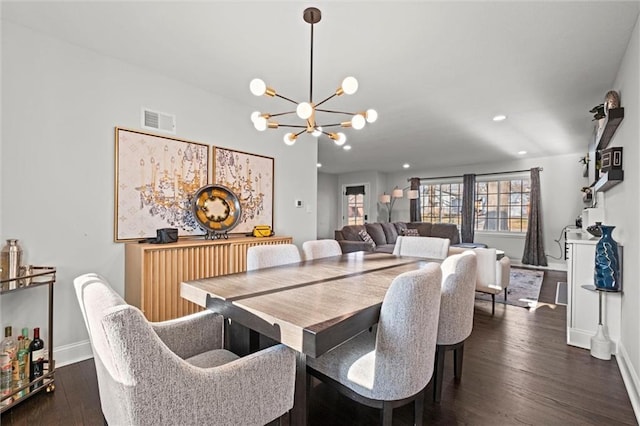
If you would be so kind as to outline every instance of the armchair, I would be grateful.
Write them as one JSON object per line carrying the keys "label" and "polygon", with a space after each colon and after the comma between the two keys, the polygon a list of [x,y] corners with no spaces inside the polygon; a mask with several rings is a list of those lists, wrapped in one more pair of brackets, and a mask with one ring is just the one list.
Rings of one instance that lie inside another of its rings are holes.
{"label": "armchair", "polygon": [[454,357],[454,378],[460,381],[462,374],[464,343],[471,333],[473,327],[474,297],[477,263],[475,253],[469,250],[461,254],[450,256],[441,264],[442,274],[441,301],[435,360],[434,383],[434,401],[440,401],[443,381],[445,355],[447,351],[453,351]]}
{"label": "armchair", "polygon": [[383,425],[392,425],[392,408],[414,402],[414,424],[422,424],[424,391],[433,374],[438,318],[441,300],[440,291],[442,273],[438,264],[430,263],[423,268],[398,275],[392,282],[383,300],[378,324],[374,333],[366,331],[317,358],[307,358],[307,373],[336,388],[346,396],[365,405],[382,409],[381,416]]}
{"label": "armchair", "polygon": [[475,249],[477,260],[477,270],[476,291],[491,294],[492,300],[492,315],[495,315],[495,296],[504,290],[504,300],[507,301],[507,290],[510,280],[510,269],[511,265],[510,258],[505,255],[500,260],[496,260],[496,249],[488,248],[479,248]]}
{"label": "armchair", "polygon": [[203,424],[234,425],[240,424],[263,425],[284,415],[292,408],[295,376],[295,356],[293,351],[281,345],[241,358],[222,348],[222,316],[207,311],[160,323],[149,323],[140,310],[127,304],[109,285],[105,279],[95,274],[87,274],[76,278],[74,282],[77,297],[89,334],[95,362],[102,409],[106,423],[114,425],[199,425]]}
{"label": "armchair", "polygon": [[319,240],[305,241],[302,246],[302,250],[304,255],[304,260],[309,260],[326,257],[337,256],[342,254],[342,250],[339,243],[335,240],[331,239]]}
{"label": "armchair", "polygon": [[273,245],[260,245],[249,247],[247,250],[247,270],[249,271],[286,264],[291,263],[296,263],[302,260],[299,250],[294,244],[277,244]]}
{"label": "armchair", "polygon": [[444,259],[448,256],[450,240],[445,238],[427,237],[416,237],[398,236],[393,252],[393,255],[422,257],[436,259]]}

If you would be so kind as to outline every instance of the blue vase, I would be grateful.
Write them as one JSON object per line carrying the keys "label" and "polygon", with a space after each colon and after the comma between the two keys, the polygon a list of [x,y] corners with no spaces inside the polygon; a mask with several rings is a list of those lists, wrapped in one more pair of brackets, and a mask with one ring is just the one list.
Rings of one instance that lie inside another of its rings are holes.
{"label": "blue vase", "polygon": [[617,242],[612,237],[612,231],[616,226],[600,225],[602,235],[596,246],[595,264],[594,273],[594,283],[596,288],[611,291],[620,291],[620,262]]}

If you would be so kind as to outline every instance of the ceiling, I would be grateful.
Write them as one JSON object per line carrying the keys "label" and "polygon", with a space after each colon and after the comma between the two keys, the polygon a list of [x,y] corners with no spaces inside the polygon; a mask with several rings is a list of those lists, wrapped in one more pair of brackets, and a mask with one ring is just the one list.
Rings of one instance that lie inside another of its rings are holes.
{"label": "ceiling", "polygon": [[[201,88],[247,106],[247,127],[251,111],[276,112],[290,110],[292,105],[279,99],[253,97],[248,88],[251,79],[258,76],[283,95],[298,101],[307,100],[309,92],[310,26],[302,20],[303,9],[312,5],[322,10],[322,20],[314,26],[314,101],[332,94],[346,75],[358,77],[359,92],[330,100],[324,107],[344,111],[378,110],[379,120],[361,130],[345,129],[352,151],[346,152],[325,137],[319,141],[318,156],[324,172],[337,173],[366,170],[398,172],[406,162],[415,170],[510,160],[522,157],[519,151],[527,151],[527,158],[567,154],[585,151],[592,132],[590,108],[601,102],[613,83],[640,9],[639,1],[536,2],[506,1],[437,2],[433,1],[283,1],[202,1],[18,2],[2,1],[2,20],[13,22]],[[280,128],[262,136],[279,144],[287,130]],[[310,143],[312,136],[305,134],[296,143]],[[501,122],[491,121],[497,113],[509,117]],[[289,118],[281,121],[301,125],[301,119]]]}

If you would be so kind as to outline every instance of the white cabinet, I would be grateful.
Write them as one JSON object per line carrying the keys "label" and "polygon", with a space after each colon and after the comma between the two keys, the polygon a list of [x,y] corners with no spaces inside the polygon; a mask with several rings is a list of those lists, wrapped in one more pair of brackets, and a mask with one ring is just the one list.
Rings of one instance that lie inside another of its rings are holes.
{"label": "white cabinet", "polygon": [[[595,251],[595,247],[598,240],[585,233],[575,233],[567,236],[567,267],[568,292],[567,315],[567,344],[590,350],[590,339],[595,334],[598,323],[598,295],[596,291],[592,291],[582,288],[583,285],[593,285]],[[612,353],[617,353],[617,344],[619,340],[621,316],[620,312],[621,302],[621,293],[607,293],[603,295],[602,318],[606,333],[612,342]]]}

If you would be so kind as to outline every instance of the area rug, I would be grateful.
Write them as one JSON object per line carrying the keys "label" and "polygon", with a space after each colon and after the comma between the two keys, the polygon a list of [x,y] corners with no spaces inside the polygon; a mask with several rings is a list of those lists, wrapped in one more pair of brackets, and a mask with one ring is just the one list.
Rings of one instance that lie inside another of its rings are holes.
{"label": "area rug", "polygon": [[[543,271],[516,268],[512,267],[510,274],[510,282],[507,291],[508,294],[506,304],[528,308],[536,308],[544,275]],[[476,292],[476,299],[491,301],[491,294]],[[504,298],[504,291],[495,295],[496,303],[505,303]]]}

